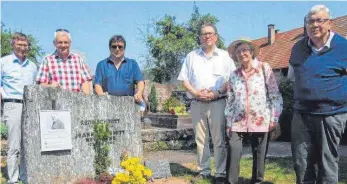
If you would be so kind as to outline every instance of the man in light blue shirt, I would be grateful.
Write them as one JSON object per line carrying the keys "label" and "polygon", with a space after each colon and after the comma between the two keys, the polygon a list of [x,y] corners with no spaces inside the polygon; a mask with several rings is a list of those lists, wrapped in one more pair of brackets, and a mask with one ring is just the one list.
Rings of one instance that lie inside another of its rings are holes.
{"label": "man in light blue shirt", "polygon": [[[18,183],[19,177],[19,166],[18,166],[21,147],[20,148],[21,140],[21,118],[23,103],[23,94],[24,86],[34,84],[34,81],[37,70],[37,66],[26,57],[30,46],[28,38],[25,34],[16,32],[13,35],[11,42],[13,53],[0,59],[0,92],[1,104],[3,107],[3,120],[7,127],[8,131],[8,144],[7,159],[8,179],[9,177],[8,183]],[[21,178],[24,177],[21,173]]]}

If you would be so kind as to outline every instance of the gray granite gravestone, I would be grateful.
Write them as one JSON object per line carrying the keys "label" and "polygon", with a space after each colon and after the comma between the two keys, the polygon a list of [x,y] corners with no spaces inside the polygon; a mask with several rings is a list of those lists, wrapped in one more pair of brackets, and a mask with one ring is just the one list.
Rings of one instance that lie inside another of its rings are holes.
{"label": "gray granite gravestone", "polygon": [[[68,183],[70,181],[83,177],[90,177],[94,175],[94,159],[95,153],[93,147],[93,122],[96,120],[106,121],[111,124],[110,155],[112,168],[120,168],[120,156],[123,151],[128,151],[130,156],[137,156],[142,157],[141,127],[140,116],[136,113],[134,101],[133,97],[123,97],[103,96],[101,97],[93,95],[88,96],[82,93],[71,92],[58,89],[48,88],[43,88],[39,86],[29,86],[25,87],[24,100],[24,106],[22,116],[22,150],[21,159],[23,159],[25,173],[27,177],[25,183],[32,184]],[[71,112],[71,126],[72,150],[66,150],[42,152],[40,138],[40,110],[67,110]]]}
{"label": "gray granite gravestone", "polygon": [[170,165],[168,161],[166,160],[148,160],[146,161],[145,162],[145,166],[152,170],[152,175],[151,177],[155,179],[158,178],[165,178],[170,177],[172,176],[170,168]]}

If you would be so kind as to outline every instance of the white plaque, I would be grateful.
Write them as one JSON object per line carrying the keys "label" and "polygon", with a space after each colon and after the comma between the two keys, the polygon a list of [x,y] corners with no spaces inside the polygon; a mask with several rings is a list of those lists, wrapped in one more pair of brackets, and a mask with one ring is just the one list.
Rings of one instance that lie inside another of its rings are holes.
{"label": "white plaque", "polygon": [[72,149],[71,126],[71,116],[70,111],[54,110],[41,110],[40,113],[40,121],[41,143],[41,151],[49,151],[64,150],[68,150]]}

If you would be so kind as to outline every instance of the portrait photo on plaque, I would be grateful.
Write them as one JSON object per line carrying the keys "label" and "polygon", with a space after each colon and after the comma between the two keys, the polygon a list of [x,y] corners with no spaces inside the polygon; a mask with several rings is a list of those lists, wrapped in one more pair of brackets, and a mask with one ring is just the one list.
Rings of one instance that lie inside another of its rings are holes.
{"label": "portrait photo on plaque", "polygon": [[72,149],[71,122],[71,112],[63,110],[41,110],[40,113],[40,121],[41,143],[41,151],[48,151],[67,150]]}
{"label": "portrait photo on plaque", "polygon": [[51,130],[60,129],[64,129],[65,127],[63,121],[61,120],[60,119],[58,115],[59,114],[53,113],[51,116],[52,120],[52,124],[50,125],[51,129]]}

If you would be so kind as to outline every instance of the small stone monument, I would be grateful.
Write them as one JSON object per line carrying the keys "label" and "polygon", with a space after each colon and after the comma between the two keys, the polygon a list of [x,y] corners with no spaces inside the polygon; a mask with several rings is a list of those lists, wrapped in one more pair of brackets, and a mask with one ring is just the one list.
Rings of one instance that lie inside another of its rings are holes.
{"label": "small stone monument", "polygon": [[170,177],[172,176],[170,168],[170,164],[169,164],[168,160],[149,160],[145,161],[145,166],[152,170],[152,178],[156,179],[159,178],[165,178]]}

